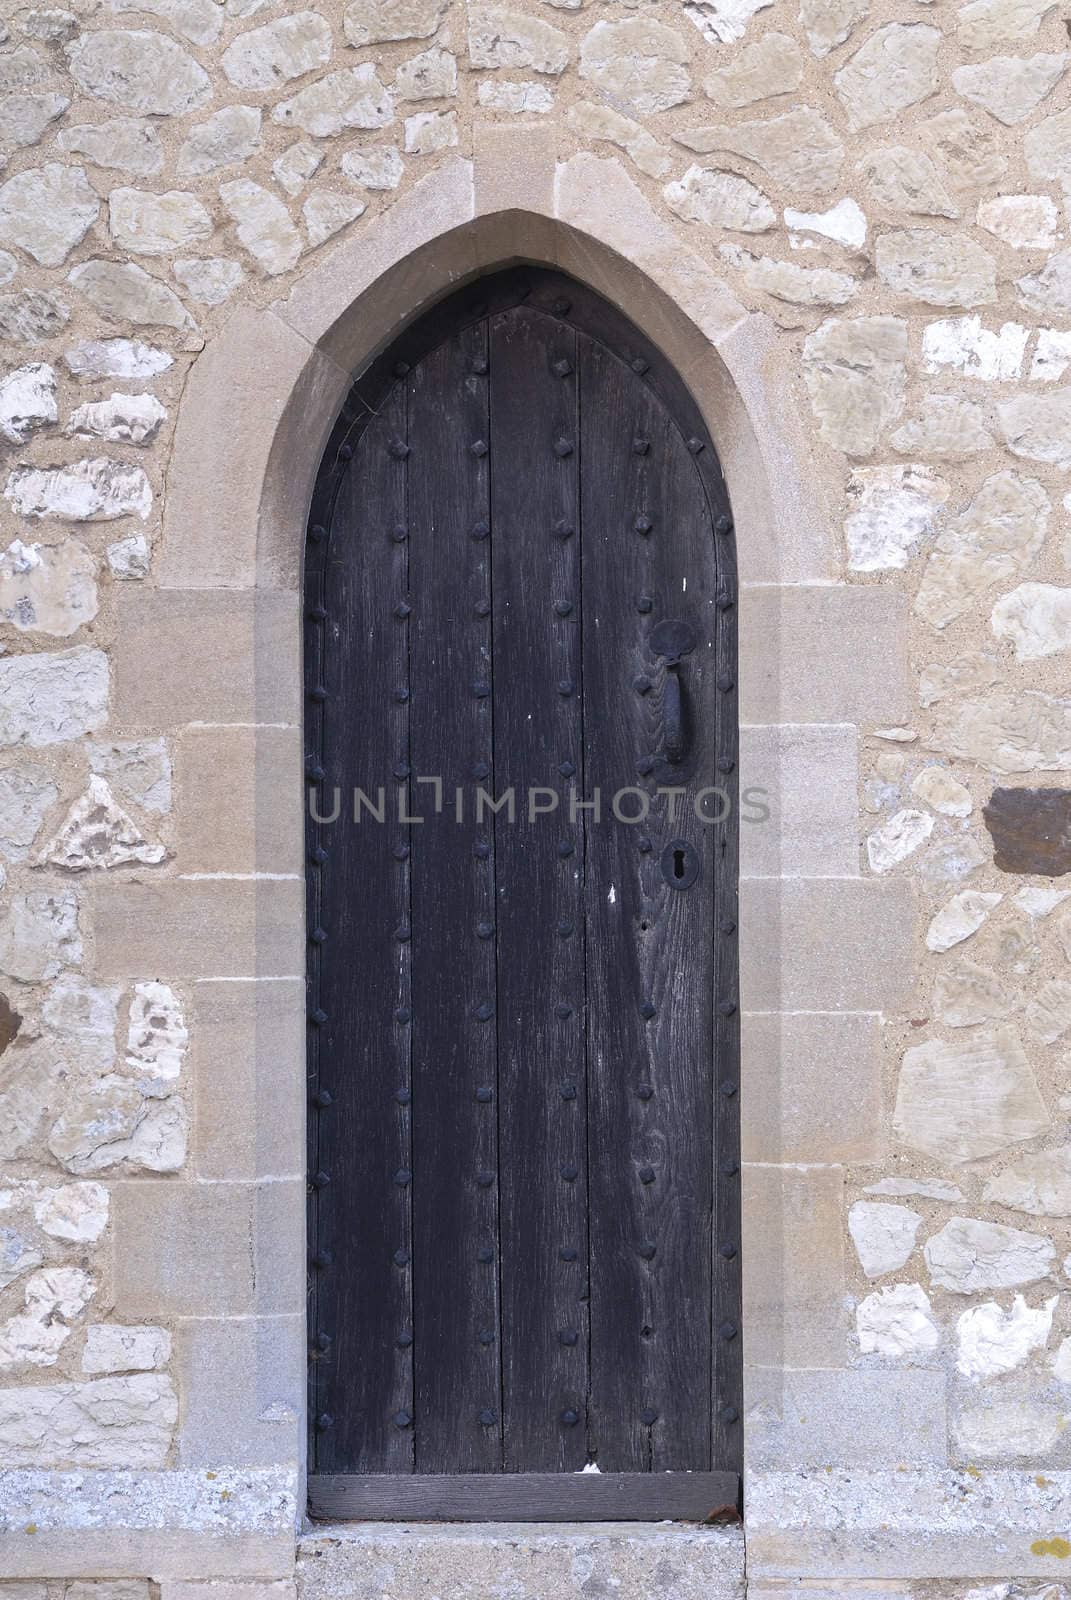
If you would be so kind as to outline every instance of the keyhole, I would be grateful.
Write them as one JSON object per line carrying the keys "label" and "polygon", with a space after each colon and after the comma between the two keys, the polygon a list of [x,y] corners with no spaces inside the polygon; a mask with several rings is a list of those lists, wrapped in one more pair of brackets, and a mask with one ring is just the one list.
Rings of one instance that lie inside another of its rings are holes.
{"label": "keyhole", "polygon": [[685,853],[683,848],[675,848],[673,852],[673,872],[674,876],[678,881],[683,879],[685,875]]}

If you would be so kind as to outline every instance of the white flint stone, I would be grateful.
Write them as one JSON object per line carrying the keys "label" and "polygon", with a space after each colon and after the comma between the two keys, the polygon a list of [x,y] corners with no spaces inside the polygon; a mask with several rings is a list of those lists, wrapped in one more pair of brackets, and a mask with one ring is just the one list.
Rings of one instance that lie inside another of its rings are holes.
{"label": "white flint stone", "polygon": [[859,204],[849,197],[845,197],[834,206],[822,213],[808,213],[786,208],[784,212],[784,222],[788,228],[817,234],[854,251],[861,249],[865,242],[867,231],[867,219]]}
{"label": "white flint stone", "polygon": [[903,146],[886,146],[873,151],[859,163],[858,168],[866,177],[872,198],[881,207],[890,213],[906,212],[911,215],[933,215],[951,218],[959,217],[960,212],[938,167],[929,155]]}
{"label": "white flint stone", "polygon": [[661,22],[638,16],[619,21],[600,21],[585,35],[580,48],[579,76],[595,83],[604,94],[623,101],[645,115],[667,110],[688,98],[691,84],[688,67],[691,51],[682,36]]}
{"label": "white flint stone", "polygon": [[110,1192],[102,1185],[92,1181],[81,1181],[42,1189],[34,1201],[33,1212],[36,1223],[50,1237],[70,1242],[92,1244],[99,1240],[108,1224]]}
{"label": "white flint stone", "polygon": [[172,264],[173,274],[188,297],[198,303],[212,307],[222,304],[245,282],[245,274],[239,263],[221,257],[177,259]]}
{"label": "white flint stone", "polygon": [[937,372],[948,367],[967,376],[989,381],[1009,381],[1019,377],[1030,329],[1015,323],[1005,322],[996,333],[984,328],[978,315],[938,320],[927,325],[923,331],[922,349],[924,366],[928,372]]}
{"label": "white flint stone", "polygon": [[109,569],[117,579],[131,580],[144,578],[149,572],[151,551],[148,541],[143,533],[137,532],[107,546],[106,557]]}
{"label": "white flint stone", "polygon": [[74,871],[113,867],[134,862],[148,865],[157,864],[165,858],[166,851],[163,845],[148,841],[132,818],[119,806],[104,777],[91,773],[86,791],[74,802],[56,835],[42,850],[40,860]]}
{"label": "white flint stone", "polygon": [[974,834],[963,833],[943,838],[935,842],[920,856],[917,869],[920,880],[935,889],[940,889],[947,883],[963,880],[980,867],[986,865],[989,858]]}
{"label": "white flint stone", "polygon": [[855,457],[872,453],[883,430],[903,409],[908,328],[902,319],[882,316],[826,320],[803,344],[804,378],[823,441]]}
{"label": "white flint stone", "polygon": [[29,147],[38,143],[50,125],[64,115],[70,104],[70,100],[61,94],[50,93],[0,93],[0,149],[8,150]]}
{"label": "white flint stone", "polygon": [[923,539],[931,533],[949,494],[949,484],[927,466],[909,465],[855,468],[848,479],[847,494],[858,507],[845,518],[844,526],[851,571],[903,570]]}
{"label": "white flint stone", "polygon": [[62,968],[77,964],[83,957],[78,925],[78,903],[73,890],[66,889],[61,891],[33,890],[11,897],[0,913],[0,972],[26,983],[46,981],[57,976]]}
{"label": "white flint stone", "polygon": [[1032,460],[1051,464],[1063,470],[1071,466],[1071,386],[1049,393],[1026,394],[1015,397],[997,406],[997,415],[1006,445],[1013,454]]}
{"label": "white flint stone", "polygon": [[146,1079],[174,1083],[179,1078],[189,1039],[180,1002],[171,987],[156,980],[136,983],[130,1007],[126,1051],[126,1066]]}
{"label": "white flint stone", "polygon": [[992,438],[984,424],[984,410],[977,402],[958,395],[939,394],[925,397],[916,416],[903,423],[890,437],[891,446],[898,452],[944,460],[953,460],[985,450],[992,445]]}
{"label": "white flint stone", "polygon": [[285,272],[294,266],[303,248],[302,240],[284,205],[266,190],[246,178],[224,183],[220,189],[220,196],[227,211],[235,222],[238,239],[254,258],[263,274],[271,276]]}
{"label": "white flint stone", "polygon": [[729,172],[692,165],[679,180],[665,186],[663,193],[668,207],[685,220],[715,227],[750,233],[760,232],[775,226],[776,212],[766,195],[746,179]]}
{"label": "white flint stone", "polygon": [[312,11],[304,11],[283,17],[238,35],[222,54],[221,63],[228,81],[237,88],[259,91],[270,90],[327,64],[331,55],[331,30],[326,18]]}
{"label": "white flint stone", "polygon": [[37,1469],[57,1465],[79,1468],[148,1469],[163,1467],[167,1459],[178,1414],[178,1400],[167,1375],[150,1373],[99,1379],[83,1383],[68,1382],[0,1389],[0,1467]]}
{"label": "white flint stone", "polygon": [[922,1220],[921,1215],[907,1207],[882,1202],[858,1201],[849,1208],[848,1227],[864,1273],[869,1278],[875,1278],[903,1267],[914,1251],[917,1232]]}
{"label": "white flint stone", "polygon": [[502,7],[470,4],[468,10],[468,49],[471,66],[478,69],[525,69],[552,76],[559,76],[569,63],[571,52],[570,36],[541,19]]}
{"label": "white flint stone", "polygon": [[407,154],[425,155],[458,145],[459,139],[456,112],[443,113],[429,112],[414,115],[404,120],[404,149]]}
{"label": "white flint stone", "polygon": [[128,394],[113,392],[107,399],[84,403],[72,412],[64,429],[67,435],[83,438],[99,438],[111,442],[124,442],[139,445],[151,442],[168,415],[166,409],[156,397],[150,394]]}
{"label": "white flint stone", "polygon": [[1056,382],[1063,376],[1071,362],[1071,332],[1044,328],[1038,330],[1038,338],[1029,375],[1032,381]]}
{"label": "white flint stone", "polygon": [[[960,1449],[971,1458],[1004,1458],[1024,1457],[1033,1460],[1051,1450],[1065,1428],[1065,1417],[1053,1407],[1022,1400],[995,1400],[989,1407],[966,1410],[957,1419],[956,1432]],[[1038,1600],[1047,1599],[1047,1590],[1039,1591]]]}
{"label": "white flint stone", "polygon": [[[639,123],[608,106],[582,100],[568,108],[567,121],[585,138],[608,142],[623,150],[642,172],[655,179],[664,178],[673,167],[673,159],[668,151]],[[667,194],[667,202],[674,208]]]}
{"label": "white flint stone", "polygon": [[56,517],[72,521],[109,521],[128,515],[136,515],[144,521],[151,508],[153,496],[143,469],[106,458],[95,458],[56,468],[17,467],[9,476],[3,494],[19,515],[35,518]]}
{"label": "white flint stone", "polygon": [[0,382],[0,437],[12,444],[23,444],[35,429],[58,420],[55,370],[49,364],[37,362],[12,370]]}
{"label": "white flint stone", "polygon": [[938,1161],[956,1164],[989,1156],[1047,1131],[1051,1123],[1028,1060],[1015,1030],[1006,1025],[990,1030],[980,1030],[954,1043],[933,1039],[907,1050],[902,1061],[892,1127],[899,1142]]}
{"label": "white flint stone", "polygon": [[36,1271],[27,1282],[24,1295],[25,1310],[0,1323],[0,1370],[24,1369],[28,1367],[54,1365],[63,1346],[96,1290],[94,1280],[81,1269],[69,1267],[52,1267]]}
{"label": "white flint stone", "polygon": [[345,36],[351,45],[356,46],[399,40],[428,37],[435,33],[449,9],[450,0],[353,0],[346,8],[344,19]]}
{"label": "white flint stone", "polygon": [[[1006,195],[993,197],[979,203],[976,219],[979,225],[1014,249],[1049,249],[1057,240],[1058,213],[1055,204],[1047,195]],[[1019,287],[1030,304],[1031,286],[1042,282],[1045,268],[1039,277],[1020,280]],[[1045,297],[1043,291],[1041,306],[1043,310]]]}
{"label": "white flint stone", "polygon": [[1039,1216],[1071,1217],[1071,1145],[1064,1145],[1054,1149],[1026,1155],[987,1182],[982,1197],[984,1202]]}
{"label": "white flint stone", "polygon": [[0,617],[21,632],[41,632],[57,637],[68,637],[94,618],[98,608],[95,561],[88,549],[78,540],[68,539],[55,546],[27,545],[16,539],[0,557]]}
{"label": "white flint stone", "polygon": [[302,209],[310,248],[315,248],[360,216],[366,209],[365,203],[347,194],[329,190],[318,190],[309,196]]}
{"label": "white flint stone", "polygon": [[97,1374],[155,1370],[167,1366],[171,1356],[171,1335],[166,1329],[148,1325],[130,1326],[115,1324],[96,1324],[88,1327],[81,1363],[82,1371],[87,1374]]}
{"label": "white flint stone", "polygon": [[860,1350],[864,1354],[874,1354],[897,1359],[924,1354],[936,1348],[940,1341],[940,1331],[934,1319],[929,1298],[919,1284],[900,1284],[883,1287],[864,1298],[856,1308],[856,1324]]}
{"label": "white flint stone", "polygon": [[1071,647],[1071,589],[1036,583],[1023,583],[997,601],[991,612],[992,629],[998,638],[1012,641],[1018,661],[1030,661],[1056,654]]}
{"label": "white flint stone", "polygon": [[477,88],[477,100],[482,107],[514,114],[534,113],[545,114],[552,109],[554,101],[552,92],[546,86],[533,82],[514,82],[484,79],[479,82]]}
{"label": "white flint stone", "polygon": [[348,151],[342,158],[340,168],[346,178],[364,188],[375,191],[391,190],[398,187],[404,172],[404,163],[398,149],[392,145]]}
{"label": "white flint stone", "polygon": [[789,189],[796,198],[826,193],[837,183],[844,156],[844,147],[825,118],[811,107],[801,107],[770,118],[741,122],[735,124],[699,127],[673,135],[675,142],[699,154],[728,151],[752,161],[766,173],[772,181]]}
{"label": "white flint stone", "polygon": [[1020,1287],[1048,1276],[1056,1253],[1051,1241],[1044,1236],[972,1218],[954,1216],[924,1245],[924,1255],[934,1284],[958,1294],[971,1294],[982,1290]]}
{"label": "white flint stone", "polygon": [[457,93],[457,58],[451,53],[436,46],[419,53],[400,65],[396,71],[393,88],[396,99],[406,102],[455,97]]}
{"label": "white flint stone", "polygon": [[82,167],[50,162],[38,168],[27,168],[0,186],[0,242],[21,248],[43,267],[61,266],[71,251],[82,239],[97,218],[100,205]]}
{"label": "white flint stone", "polygon": [[0,853],[9,863],[25,859],[47,813],[58,799],[59,793],[48,769],[25,762],[0,770]]}
{"label": "white flint stone", "polygon": [[83,263],[72,269],[68,279],[105,317],[114,322],[159,325],[182,329],[192,326],[191,318],[173,291],[136,264],[95,259]]}
{"label": "white flint stone", "polygon": [[245,160],[255,151],[260,142],[261,112],[256,107],[233,105],[222,108],[190,131],[179,152],[176,171],[180,178],[199,176]]}
{"label": "white flint stone", "polygon": [[163,147],[154,126],[147,120],[121,117],[97,124],[85,124],[62,129],[56,142],[63,152],[81,155],[97,167],[122,171],[136,177],[149,177],[161,171],[164,158]]}
{"label": "white flint stone", "polygon": [[170,813],[172,804],[172,769],[166,742],[162,737],[143,740],[122,740],[111,742],[88,742],[87,754],[91,771],[106,778],[113,789],[143,809],[162,815]]}
{"label": "white flint stone", "polygon": [[956,1327],[958,1346],[956,1367],[961,1374],[976,1381],[1001,1375],[1019,1367],[1036,1351],[1044,1348],[1048,1341],[1058,1297],[1053,1296],[1037,1308],[1030,1308],[1021,1294],[1016,1294],[1010,1309],[1006,1312],[994,1301],[970,1308],[959,1316]]}
{"label": "white flint stone", "polygon": [[835,89],[848,113],[849,126],[857,130],[891,119],[933,94],[938,86],[937,55],[941,39],[940,30],[921,23],[890,23],[871,34],[842,68],[832,76]]}
{"label": "white flint stone", "polygon": [[319,137],[333,136],[348,128],[375,129],[389,125],[394,119],[393,101],[389,92],[380,81],[374,63],[365,63],[360,66],[329,74],[301,90],[292,98],[277,105],[272,112],[272,121],[278,124],[297,127],[307,134]]}
{"label": "white flint stone", "polygon": [[880,874],[886,873],[917,850],[933,832],[934,818],[927,813],[907,808],[896,813],[869,835],[866,842],[868,859],[873,872]]}
{"label": "white flint stone", "polygon": [[1071,1337],[1064,1339],[1053,1359],[1052,1366],[1053,1374],[1057,1380],[1066,1384],[1071,1384]]}
{"label": "white flint stone", "polygon": [[1068,54],[1064,52],[1052,54],[1039,53],[1027,58],[999,56],[975,65],[965,64],[952,71],[952,83],[957,93],[982,107],[1004,125],[1014,125],[1027,117],[1054,87],[1067,70]]}
{"label": "white flint stone", "polygon": [[84,341],[64,353],[64,362],[73,376],[86,379],[113,377],[128,379],[151,379],[161,374],[173,365],[173,357],[167,353],[136,340],[114,339]]}
{"label": "white flint stone", "polygon": [[161,33],[148,30],[104,29],[84,32],[64,48],[72,78],[85,93],[133,111],[162,116],[182,115],[204,104],[213,94],[208,74],[181,45]]}
{"label": "white flint stone", "polygon": [[684,0],[682,10],[709,44],[731,44],[743,36],[752,18],[760,11],[773,4],[775,0]]}
{"label": "white flint stone", "polygon": [[917,797],[942,815],[960,818],[969,816],[974,808],[969,789],[944,768],[937,765],[930,765],[920,771],[912,782],[912,791]]}
{"label": "white flint stone", "polygon": [[950,1028],[968,1027],[1004,1019],[1015,1007],[1018,997],[1003,984],[994,972],[965,957],[941,966],[935,979],[932,1006],[935,1022]]}
{"label": "white flint stone", "polygon": [[108,659],[102,651],[85,647],[78,647],[61,652],[27,654],[0,659],[0,747],[18,745],[40,748],[74,739],[100,728],[106,719],[109,683]]}
{"label": "white flint stone", "polygon": [[[324,160],[323,152],[306,140],[302,140],[291,146],[276,159],[272,167],[273,176],[285,193],[292,197],[298,195]],[[346,163],[353,158],[348,154],[342,157],[342,171],[348,175]]]}

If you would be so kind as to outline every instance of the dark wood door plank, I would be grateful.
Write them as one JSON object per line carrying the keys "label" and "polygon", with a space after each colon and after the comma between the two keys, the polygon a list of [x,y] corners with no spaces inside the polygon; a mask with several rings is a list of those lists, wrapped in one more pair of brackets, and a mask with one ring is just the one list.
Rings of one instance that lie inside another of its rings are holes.
{"label": "dark wood door plank", "polygon": [[738,1521],[739,1476],[732,1472],[691,1473],[621,1474],[574,1473],[413,1476],[406,1478],[341,1476],[321,1477],[312,1482],[310,1514],[319,1520],[486,1521],[678,1521],[727,1523]]}

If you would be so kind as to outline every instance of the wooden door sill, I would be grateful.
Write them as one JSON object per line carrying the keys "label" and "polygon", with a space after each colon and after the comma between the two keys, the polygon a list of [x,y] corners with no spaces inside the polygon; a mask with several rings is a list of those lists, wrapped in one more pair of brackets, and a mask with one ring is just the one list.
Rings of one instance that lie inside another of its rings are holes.
{"label": "wooden door sill", "polygon": [[678,1472],[590,1473],[585,1472],[433,1475],[318,1475],[309,1479],[309,1516],[317,1521],[484,1522],[650,1522],[667,1520],[709,1524],[739,1521],[740,1477],[736,1472]]}

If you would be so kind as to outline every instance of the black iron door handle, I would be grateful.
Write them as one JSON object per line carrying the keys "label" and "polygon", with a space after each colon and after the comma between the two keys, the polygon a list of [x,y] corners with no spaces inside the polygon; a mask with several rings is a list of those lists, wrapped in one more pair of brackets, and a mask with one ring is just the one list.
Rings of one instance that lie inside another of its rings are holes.
{"label": "black iron door handle", "polygon": [[655,653],[663,658],[665,666],[662,707],[664,753],[667,760],[675,766],[683,760],[687,752],[687,733],[683,685],[681,679],[682,657],[692,652],[697,644],[697,635],[691,624],[681,619],[664,619],[653,628],[650,637],[650,644]]}

